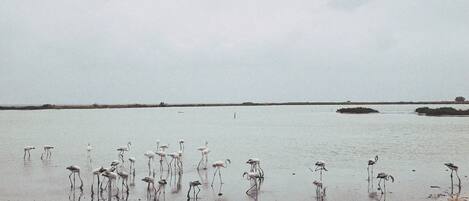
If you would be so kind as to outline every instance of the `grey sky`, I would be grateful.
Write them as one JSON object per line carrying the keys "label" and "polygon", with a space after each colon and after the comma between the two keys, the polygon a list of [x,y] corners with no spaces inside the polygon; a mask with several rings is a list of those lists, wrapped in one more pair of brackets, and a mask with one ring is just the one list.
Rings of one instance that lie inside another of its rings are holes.
{"label": "grey sky", "polygon": [[469,96],[469,0],[391,0],[387,1],[369,0],[240,0],[232,1],[210,0],[172,1],[150,0],[0,0],[0,104],[61,103],[153,103],[163,101],[171,103],[204,102],[280,101],[405,100],[436,100],[449,99],[459,95]]}

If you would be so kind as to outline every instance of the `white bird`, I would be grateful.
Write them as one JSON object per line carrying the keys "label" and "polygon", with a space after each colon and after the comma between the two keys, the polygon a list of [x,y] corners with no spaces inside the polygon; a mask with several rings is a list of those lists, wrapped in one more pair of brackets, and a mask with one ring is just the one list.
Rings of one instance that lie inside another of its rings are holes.
{"label": "white bird", "polygon": [[128,184],[129,173],[128,173],[124,171],[118,171],[117,173],[119,177],[122,181],[121,186],[122,184],[122,191],[124,191],[124,187],[126,188],[126,192],[127,194],[129,193],[129,189]]}
{"label": "white bird", "polygon": [[251,187],[246,191],[246,194],[250,195],[250,191],[255,188],[258,192],[258,183],[261,182],[262,177],[261,176],[260,172],[250,171],[249,172],[245,172],[243,173],[243,177],[246,176],[246,179],[253,183]]}
{"label": "white bird", "polygon": [[182,171],[182,162],[180,157],[181,157],[179,153],[168,153],[170,154],[166,154],[171,157],[171,159],[169,163],[169,165],[172,169],[173,165],[174,167],[175,172],[181,173],[179,172]]}
{"label": "white bird", "polygon": [[[187,195],[188,200],[192,199],[190,197],[191,188],[192,189],[193,189],[195,201],[196,199],[197,201],[197,197],[200,191],[201,191],[199,186],[203,184],[201,182],[197,180],[198,181],[193,181],[189,182],[189,189]],[[198,190],[198,191],[196,194],[195,189],[196,187]]]}
{"label": "white bird", "polygon": [[125,152],[126,152],[130,151],[131,147],[131,142],[129,141],[126,146],[124,146],[117,148],[118,153],[119,152],[118,156],[122,163],[123,166],[124,163],[124,156]]}
{"label": "white bird", "polygon": [[[75,186],[75,174],[78,174],[78,176],[81,182],[80,188],[82,191],[83,187],[83,182],[80,175],[80,167],[75,165],[71,165],[73,166],[69,166],[65,168],[71,172],[69,176],[70,184],[71,184],[71,188],[74,188]],[[71,175],[73,174],[74,175],[73,184],[72,182]]]}
{"label": "white bird", "polygon": [[94,187],[93,189],[94,183],[94,179],[96,175],[97,179],[97,191],[99,195],[100,178],[100,174],[104,172],[105,171],[107,170],[101,166],[100,168],[97,168],[92,171],[93,177],[93,181],[91,187],[92,196],[94,193]]}
{"label": "white bird", "polygon": [[163,192],[163,198],[165,198],[165,186],[167,183],[168,182],[164,179],[162,179],[158,181],[158,185],[159,183],[157,191],[155,192],[155,196],[156,200],[159,200],[160,197],[162,192]]}
{"label": "white bird", "polygon": [[315,164],[315,168],[314,170],[310,168],[309,169],[314,173],[316,171],[320,171],[320,180],[322,183],[322,171],[328,171],[325,166],[327,164],[324,161],[320,160],[321,161],[317,161]]}
{"label": "white bird", "polygon": [[[148,151],[143,155],[146,156],[148,159],[148,164],[149,176],[151,176],[152,169],[151,168],[151,162],[154,158],[156,154],[154,154],[156,153],[152,151]],[[155,173],[153,169],[153,177]]]}
{"label": "white bird", "polygon": [[184,153],[184,139],[180,139],[178,142],[180,147],[179,152],[182,157],[182,153]]}
{"label": "white bird", "polygon": [[223,183],[221,175],[221,168],[225,168],[228,166],[226,165],[231,163],[230,159],[226,159],[225,161],[220,161],[222,160],[216,161],[212,164],[213,169],[214,168],[216,168],[215,172],[214,170],[214,174],[211,184],[212,188],[213,186],[213,185],[217,171],[219,176],[220,182],[222,185]]}
{"label": "white bird", "polygon": [[129,157],[129,159],[128,159],[130,163],[129,171],[130,171],[133,177],[135,177],[135,161],[136,161],[135,157]]}
{"label": "white bird", "polygon": [[[112,191],[112,186],[113,182],[111,181],[116,181],[118,177],[118,174],[112,171],[106,171],[102,173],[102,176],[106,177],[108,179],[108,183],[107,183],[106,187],[108,187],[108,191],[110,195]],[[117,182],[116,184],[117,192],[119,191],[119,190],[117,186]]]}
{"label": "white bird", "polygon": [[453,179],[453,172],[455,172],[459,182],[458,185],[459,191],[460,193],[461,187],[461,180],[458,174],[458,166],[454,165],[456,164],[450,163],[445,163],[444,165],[451,170],[451,175],[450,173],[451,181],[451,194],[453,194],[454,189],[453,189],[454,187],[453,182],[454,184]]}
{"label": "white bird", "polygon": [[[377,163],[378,159],[378,155],[377,154],[373,160],[373,158],[368,160],[368,165],[367,169],[368,173],[368,180],[370,180],[370,178],[373,178],[373,168],[376,163]],[[370,174],[370,165],[371,167],[371,177]]]}
{"label": "white bird", "polygon": [[156,189],[154,185],[154,178],[150,177],[146,177],[141,180],[147,183],[147,188],[148,192],[150,189],[150,185],[152,185],[154,190],[155,190],[156,193]]}
{"label": "white bird", "polygon": [[247,159],[249,160],[245,162],[251,166],[250,171],[254,172],[258,172],[260,177],[263,178],[264,178],[264,172],[262,168],[260,166],[260,159],[256,158],[249,158],[251,159]]}
{"label": "white bird", "polygon": [[36,148],[33,146],[25,146],[24,149],[24,160],[26,156],[26,154],[28,154],[28,158],[30,158],[30,152],[33,148],[34,149]]}
{"label": "white bird", "polygon": [[166,152],[165,154],[164,150],[161,149],[160,151],[156,152],[156,156],[157,154],[160,158],[159,163],[160,161],[160,172],[162,172],[164,170],[163,165],[163,161],[165,162],[168,168],[168,172],[170,169],[170,167],[166,157]]}
{"label": "white bird", "polygon": [[[390,178],[393,183],[394,181],[394,177],[391,175],[389,175],[383,172],[379,173],[378,172],[377,178],[379,179],[378,186],[378,190],[381,190],[381,192],[383,195],[386,191],[386,180],[387,182]],[[381,188],[381,184],[380,186],[382,179],[383,181],[384,187],[384,191],[383,188]]]}
{"label": "white bird", "polygon": [[48,145],[44,145],[43,148],[44,152],[41,155],[41,161],[43,158],[45,153],[46,156],[45,157],[46,159],[50,159],[52,154],[51,150],[54,149],[54,146]]}
{"label": "white bird", "polygon": [[[201,152],[201,159],[198,164],[197,169],[198,170],[199,170],[202,163],[204,162],[204,168],[202,169],[207,169],[208,159],[208,155],[210,152],[209,148],[208,147],[208,143],[209,142],[205,141],[205,146],[198,147],[197,150]],[[205,163],[204,161],[205,159]]]}
{"label": "white bird", "polygon": [[89,142],[86,148],[87,152],[91,152],[93,148],[92,147],[90,144]]}

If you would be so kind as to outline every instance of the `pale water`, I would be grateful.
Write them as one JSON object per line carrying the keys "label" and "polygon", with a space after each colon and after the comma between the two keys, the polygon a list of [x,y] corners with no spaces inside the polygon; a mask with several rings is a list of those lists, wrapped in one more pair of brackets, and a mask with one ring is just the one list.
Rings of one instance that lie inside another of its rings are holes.
{"label": "pale water", "polygon": [[[212,152],[208,155],[211,161],[229,158],[233,163],[221,171],[225,183],[221,190],[224,196],[217,196],[219,184],[217,179],[214,189],[205,183],[199,196],[200,200],[255,200],[244,193],[249,187],[249,182],[242,178],[242,173],[250,168],[244,162],[251,157],[259,157],[266,174],[258,199],[263,201],[284,200],[315,200],[315,190],[311,182],[319,177],[308,170],[318,160],[326,160],[328,171],[324,174],[324,184],[327,190],[326,200],[368,200],[367,161],[377,154],[380,158],[375,168],[375,174],[382,171],[392,174],[397,180],[393,183],[387,183],[386,200],[432,200],[427,197],[431,194],[448,192],[450,185],[449,173],[442,163],[453,162],[460,166],[459,172],[463,182],[463,196],[468,194],[469,156],[469,117],[427,117],[414,114],[415,105],[388,106],[369,106],[381,110],[380,114],[353,115],[334,113],[339,106],[308,106],[177,108],[75,110],[13,111],[0,111],[0,200],[90,200],[91,169],[101,166],[108,166],[111,161],[117,159],[117,148],[131,140],[133,147],[126,157],[133,156],[137,158],[135,186],[132,186],[128,200],[147,200],[146,184],[140,179],[147,175],[147,160],[143,154],[148,150],[155,150],[157,139],[170,144],[170,152],[179,150],[177,142],[180,138],[185,139],[184,170],[178,191],[177,179],[166,186],[165,200],[185,200],[189,181],[195,180],[212,181],[213,168],[197,173],[196,168],[200,155],[196,149],[207,140]],[[74,164],[81,166],[85,185],[82,196],[78,190],[70,191],[67,166]],[[55,145],[51,160],[40,161],[43,144]],[[26,144],[36,146],[30,160],[23,161],[23,148]],[[87,143],[93,144],[92,163],[88,162],[86,148]],[[431,185],[441,186],[441,189],[430,189]],[[455,106],[463,109],[468,106]],[[235,111],[238,118],[233,118]],[[376,191],[376,184],[371,191]]]}

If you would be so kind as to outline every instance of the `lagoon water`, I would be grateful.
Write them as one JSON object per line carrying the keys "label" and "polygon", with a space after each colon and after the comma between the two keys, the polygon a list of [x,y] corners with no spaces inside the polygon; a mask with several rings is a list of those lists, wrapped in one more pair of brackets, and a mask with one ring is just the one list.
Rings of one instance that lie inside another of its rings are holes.
{"label": "lagoon water", "polygon": [[[212,152],[208,155],[211,161],[229,158],[233,163],[221,171],[225,183],[221,189],[223,196],[217,196],[219,184],[216,180],[214,189],[205,183],[199,196],[200,200],[255,200],[244,193],[249,187],[249,182],[242,178],[242,173],[250,168],[244,162],[251,157],[259,157],[266,174],[258,199],[263,201],[286,200],[315,200],[315,190],[311,182],[319,177],[308,170],[318,160],[326,161],[328,170],[324,176],[324,184],[327,189],[326,200],[348,200],[352,201],[369,200],[367,176],[367,160],[378,154],[380,158],[375,168],[375,174],[382,171],[392,174],[397,180],[393,183],[387,183],[388,193],[385,200],[408,201],[433,200],[428,198],[429,194],[446,193],[450,186],[449,172],[442,163],[453,162],[459,165],[463,186],[462,195],[469,194],[469,137],[469,117],[429,117],[416,115],[413,111],[418,105],[369,106],[381,110],[379,114],[356,115],[334,113],[341,106],[297,106],[181,108],[125,109],[14,111],[0,111],[0,200],[24,201],[37,200],[90,200],[91,169],[101,166],[108,166],[111,161],[117,159],[117,147],[124,146],[128,141],[132,141],[132,150],[125,155],[137,157],[135,186],[132,186],[128,200],[146,200],[146,184],[139,180],[147,175],[147,160],[143,153],[156,148],[156,140],[170,144],[169,152],[178,150],[178,139],[185,138],[184,173],[180,181],[180,190],[176,187],[177,179],[166,186],[166,200],[185,200],[189,181],[212,179],[213,168],[197,173],[196,168],[200,155],[196,149],[207,140]],[[74,164],[80,165],[85,185],[83,195],[78,190],[70,191],[67,166]],[[44,144],[55,145],[51,160],[41,161],[40,156]],[[32,151],[31,160],[23,160],[23,148],[27,145],[34,145],[37,149]],[[86,149],[87,142],[93,144],[92,163],[88,161]],[[433,185],[442,187],[438,189],[431,189]],[[454,107],[465,108],[469,106],[458,105]],[[437,200],[447,200],[446,196]],[[236,111],[237,119],[232,117]],[[372,191],[376,191],[376,182]]]}

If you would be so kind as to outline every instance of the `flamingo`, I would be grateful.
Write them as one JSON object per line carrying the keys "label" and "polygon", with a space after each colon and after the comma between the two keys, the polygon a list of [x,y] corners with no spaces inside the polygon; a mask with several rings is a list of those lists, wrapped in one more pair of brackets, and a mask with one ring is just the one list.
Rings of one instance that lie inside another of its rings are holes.
{"label": "flamingo", "polygon": [[317,161],[315,164],[315,168],[314,170],[310,168],[309,168],[311,172],[312,170],[313,174],[315,171],[320,171],[320,180],[322,183],[322,171],[325,170],[323,171],[328,171],[325,166],[326,164],[325,162],[320,160],[321,161]]}
{"label": "flamingo", "polygon": [[179,152],[180,156],[181,154],[181,157],[184,151],[184,141],[185,143],[184,139],[180,139],[178,142],[180,147]]}
{"label": "flamingo", "polygon": [[97,190],[99,194],[100,178],[100,174],[104,172],[105,170],[106,169],[101,166],[100,168],[97,168],[92,171],[93,177],[93,181],[91,187],[92,196],[94,194],[94,190],[93,186],[94,184],[94,179],[96,175],[97,179]]}
{"label": "flamingo", "polygon": [[452,163],[445,163],[444,165],[451,170],[451,175],[450,173],[451,181],[451,194],[453,194],[454,183],[453,180],[453,172],[455,172],[459,182],[458,183],[458,188],[460,193],[461,187],[461,180],[458,174],[458,166],[457,166]]}
{"label": "flamingo", "polygon": [[182,162],[179,153],[168,153],[170,154],[166,154],[171,157],[171,161],[170,159],[169,165],[171,168],[172,170],[173,163],[174,161],[174,168],[175,172],[176,172],[180,173],[178,172],[182,171]]}
{"label": "flamingo", "polygon": [[224,168],[228,167],[226,166],[231,163],[230,159],[226,159],[225,161],[215,161],[212,165],[213,168],[217,168],[216,169],[214,172],[214,176],[212,180],[211,185],[213,188],[213,185],[215,178],[216,173],[218,172],[221,185],[222,184],[223,184],[222,178],[221,175],[221,170],[222,166]]}
{"label": "flamingo", "polygon": [[44,154],[46,154],[45,158],[48,159],[50,159],[52,155],[52,154],[51,150],[54,149],[54,146],[48,145],[44,145],[43,148],[44,152],[41,155],[41,160],[43,160]]}
{"label": "flamingo", "polygon": [[[65,168],[71,172],[69,176],[70,184],[71,184],[71,188],[74,188],[75,186],[75,174],[78,174],[79,180],[80,178],[81,186],[80,184],[80,189],[83,190],[83,182],[80,175],[80,167],[75,165],[72,165]],[[71,178],[71,177],[72,173],[74,175],[73,184]]]}
{"label": "flamingo", "polygon": [[168,149],[169,148],[169,144],[164,144],[159,146],[159,150],[165,152],[167,148]]}
{"label": "flamingo", "polygon": [[129,173],[128,173],[124,171],[118,171],[117,173],[120,179],[122,179],[122,184],[121,182],[122,187],[122,191],[124,191],[124,187],[125,185],[127,195],[129,193],[129,189],[128,184]]}
{"label": "flamingo", "polygon": [[135,161],[136,161],[135,157],[129,157],[129,159],[128,159],[130,163],[129,171],[130,171],[133,177],[135,177]]}
{"label": "flamingo", "polygon": [[[190,199],[190,195],[191,189],[193,189],[194,195],[195,200],[197,200],[197,197],[199,193],[201,190],[199,186],[202,185],[200,181],[196,180],[197,181],[193,181],[189,182],[189,189],[187,193],[187,197],[189,201]],[[198,190],[196,194],[195,188],[199,189]]]}
{"label": "flamingo", "polygon": [[378,159],[378,155],[376,155],[374,159],[369,159],[368,161],[368,165],[367,169],[368,173],[368,180],[370,180],[370,165],[371,167],[371,178],[373,178],[373,168],[376,163],[377,163]]}
{"label": "flamingo", "polygon": [[[149,176],[150,176],[152,171],[151,168],[151,162],[154,158],[156,154],[154,154],[156,153],[152,151],[148,151],[143,155],[146,156],[148,159],[148,164]],[[154,169],[153,171],[153,177],[155,174]]]}
{"label": "flamingo", "polygon": [[34,149],[36,148],[33,146],[25,146],[24,149],[24,160],[26,158],[26,154],[28,154],[28,160],[30,157],[30,152],[33,148]]}
{"label": "flamingo", "polygon": [[[378,186],[378,190],[381,190],[381,192],[383,195],[386,191],[386,186],[385,184],[390,178],[393,183],[394,181],[394,177],[391,175],[389,175],[383,172],[379,173],[378,172],[377,178],[379,179]],[[384,187],[382,188],[381,188],[380,184],[383,179],[383,181]],[[384,188],[384,191],[383,189]]]}
{"label": "flamingo", "polygon": [[93,148],[92,147],[90,144],[89,142],[86,148],[87,152],[91,152]]}
{"label": "flamingo", "polygon": [[200,166],[204,160],[205,158],[204,168],[202,169],[207,169],[208,157],[208,153],[210,153],[210,151],[208,147],[208,143],[209,142],[205,141],[205,146],[198,147],[197,150],[201,152],[201,159],[198,164],[197,169],[198,171],[200,168]]}
{"label": "flamingo", "polygon": [[[246,175],[246,179],[250,181],[250,182],[254,184],[246,191],[246,194],[250,195],[250,191],[255,188],[257,191],[258,189],[258,183],[261,182],[262,177],[261,176],[260,172],[250,171],[248,172],[244,172],[243,175],[243,179]],[[254,182],[251,182],[252,181]]]}
{"label": "flamingo", "polygon": [[153,188],[156,192],[156,189],[154,185],[154,178],[150,177],[146,177],[141,180],[147,183],[147,189],[149,192],[150,188],[150,186],[151,184]]}
{"label": "flamingo", "polygon": [[[113,180],[116,181],[118,177],[118,174],[112,171],[106,171],[102,173],[102,177],[103,176],[108,179],[108,183],[107,183],[106,187],[108,187],[109,197],[110,197],[112,190],[112,186]],[[117,192],[118,194],[119,190],[117,186],[117,182],[116,184]]]}
{"label": "flamingo", "polygon": [[126,152],[130,151],[131,147],[131,142],[129,141],[126,146],[124,146],[117,148],[118,153],[119,152],[118,156],[122,163],[123,166],[124,163],[124,156],[125,152]]}
{"label": "flamingo", "polygon": [[156,156],[157,154],[160,158],[160,172],[162,172],[164,170],[163,165],[163,161],[165,161],[165,162],[168,167],[168,172],[170,169],[170,167],[166,157],[166,153],[164,152],[163,147],[160,151],[156,152]]}
{"label": "flamingo", "polygon": [[256,158],[249,158],[251,159],[247,159],[249,160],[245,162],[251,166],[250,171],[256,172],[260,172],[259,173],[260,178],[264,178],[264,172],[262,168],[260,166],[260,159]]}
{"label": "flamingo", "polygon": [[158,201],[160,196],[163,191],[163,198],[165,198],[165,186],[167,183],[166,179],[162,179],[158,181],[158,185],[159,183],[157,191],[155,193],[155,199],[156,197]]}

